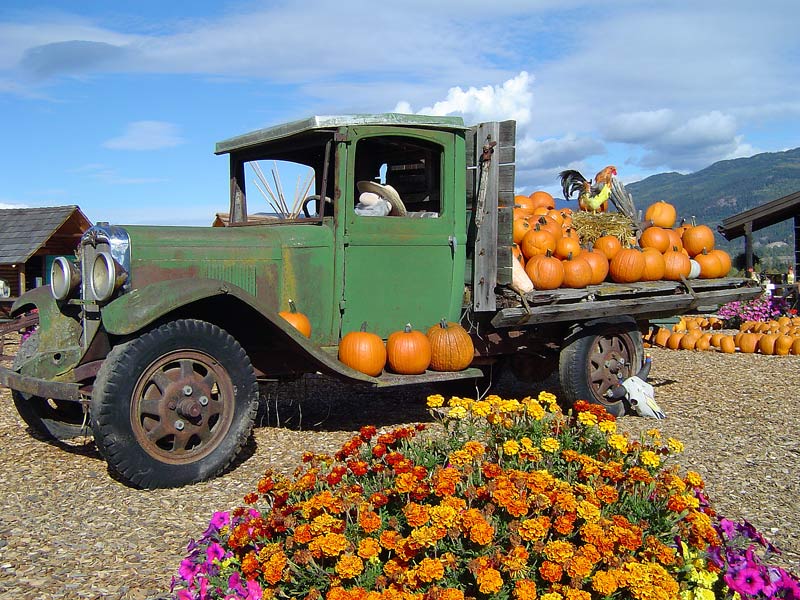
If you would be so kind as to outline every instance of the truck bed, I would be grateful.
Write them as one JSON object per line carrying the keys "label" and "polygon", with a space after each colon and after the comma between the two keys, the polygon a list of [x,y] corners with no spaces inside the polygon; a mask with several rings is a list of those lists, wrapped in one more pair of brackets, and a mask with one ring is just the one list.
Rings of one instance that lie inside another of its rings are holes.
{"label": "truck bed", "polygon": [[520,301],[520,297],[509,290],[503,291],[506,307],[509,300],[515,298],[520,306],[501,308],[491,320],[493,327],[502,328],[565,321],[579,321],[618,315],[630,315],[638,320],[662,318],[692,312],[712,312],[725,303],[753,299],[764,291],[757,283],[749,279],[733,278],[684,280],[680,282],[668,281],[639,282],[628,284],[606,283],[581,289],[562,289],[543,291],[534,291],[525,295],[526,308]]}

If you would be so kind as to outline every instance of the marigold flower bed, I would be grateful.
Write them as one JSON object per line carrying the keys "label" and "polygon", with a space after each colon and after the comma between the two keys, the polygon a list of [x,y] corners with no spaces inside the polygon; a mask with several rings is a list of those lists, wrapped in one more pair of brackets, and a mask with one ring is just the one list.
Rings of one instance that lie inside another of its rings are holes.
{"label": "marigold flower bed", "polygon": [[460,600],[469,597],[569,600],[612,597],[646,599],[731,597],[734,592],[755,597],[800,597],[798,579],[781,568],[764,566],[761,556],[773,549],[750,525],[718,519],[703,492],[704,482],[697,472],[684,473],[664,462],[683,449],[681,442],[650,429],[639,441],[618,433],[615,419],[601,408],[580,401],[569,414],[562,413],[553,395],[542,391],[537,399],[510,400],[492,396],[480,401],[432,396],[427,401],[442,421],[446,435],[417,436],[426,426],[404,427],[383,433],[367,425],[333,456],[308,454],[291,479],[268,471],[238,509],[216,513],[200,540],[191,542],[174,584],[176,598],[283,598]]}

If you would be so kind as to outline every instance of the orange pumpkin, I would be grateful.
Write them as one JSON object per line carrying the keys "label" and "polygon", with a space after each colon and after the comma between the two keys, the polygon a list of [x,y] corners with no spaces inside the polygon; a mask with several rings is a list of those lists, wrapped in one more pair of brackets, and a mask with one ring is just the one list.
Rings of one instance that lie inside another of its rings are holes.
{"label": "orange pumpkin", "polygon": [[460,371],[469,366],[474,356],[474,347],[471,336],[460,324],[447,321],[443,318],[438,324],[428,329],[427,334],[431,348],[431,355],[430,368],[435,371]]}
{"label": "orange pumpkin", "polygon": [[514,216],[517,217],[518,211],[520,215],[526,216],[530,216],[536,207],[532,199],[528,196],[520,195],[516,195],[514,199]]}
{"label": "orange pumpkin", "polygon": [[791,350],[794,339],[790,336],[783,334],[785,335],[779,335],[775,341],[774,351],[776,355],[785,356],[789,354]]}
{"label": "orange pumpkin", "polygon": [[715,248],[708,253],[715,256],[716,256],[720,263],[720,277],[726,277],[730,272],[732,267],[732,263],[730,255],[724,250]]}
{"label": "orange pumpkin", "polygon": [[537,223],[541,229],[544,229],[551,232],[556,239],[562,237],[563,231],[560,225],[556,221],[545,215],[541,215],[536,223]]}
{"label": "orange pumpkin", "polygon": [[593,250],[583,252],[581,256],[590,266],[592,270],[592,278],[589,285],[598,285],[604,281],[608,274],[609,266],[609,262],[606,256],[601,252]]}
{"label": "orange pumpkin", "polygon": [[683,245],[681,235],[677,230],[671,229],[664,229],[670,237],[670,248],[677,248],[679,251],[683,249]]}
{"label": "orange pumpkin", "polygon": [[562,264],[564,271],[564,278],[561,286],[567,288],[581,289],[587,287],[590,283],[592,279],[592,269],[588,262],[582,259],[581,256],[575,257],[570,253]]}
{"label": "orange pumpkin", "polygon": [[645,216],[645,220],[650,221],[656,226],[664,228],[672,228],[675,222],[677,215],[675,207],[667,202],[659,201],[652,204],[646,209]]}
{"label": "orange pumpkin", "polygon": [[640,237],[639,243],[642,248],[653,248],[662,254],[670,248],[670,236],[664,228],[653,226],[644,230]]}
{"label": "orange pumpkin", "polygon": [[800,337],[795,337],[791,348],[791,354],[796,355],[800,355]]}
{"label": "orange pumpkin", "polygon": [[776,334],[765,334],[761,336],[758,345],[759,351],[763,354],[768,355],[772,355],[775,353],[775,349],[776,341],[778,337]]}
{"label": "orange pumpkin", "polygon": [[553,256],[549,250],[546,254],[533,261],[529,261],[525,269],[535,288],[541,290],[548,290],[560,288],[564,280],[564,268],[561,261]]}
{"label": "orange pumpkin", "polygon": [[363,322],[359,331],[347,333],[340,342],[338,352],[338,357],[341,362],[354,369],[371,376],[378,376],[382,371],[387,361],[387,352],[383,341],[378,335],[366,331],[367,323]]}
{"label": "orange pumpkin", "polygon": [[694,350],[697,342],[701,335],[699,332],[691,332],[684,335],[680,342],[680,348],[686,350]]}
{"label": "orange pumpkin", "polygon": [[534,207],[543,206],[549,209],[554,209],[556,204],[552,195],[544,191],[535,191],[529,196],[533,203]]}
{"label": "orange pumpkin", "polygon": [[297,311],[296,307],[292,299],[288,299],[289,311],[280,311],[278,315],[287,321],[304,336],[308,338],[311,334],[311,323],[306,315]]}
{"label": "orange pumpkin", "polygon": [[609,235],[605,235],[596,239],[594,243],[594,249],[605,254],[610,262],[622,248],[622,245],[620,241],[617,237]]}
{"label": "orange pumpkin", "polygon": [[431,344],[427,336],[419,331],[413,330],[410,323],[405,325],[403,330],[394,332],[389,335],[386,346],[389,369],[399,374],[411,375],[424,373],[430,364],[432,356]]}
{"label": "orange pumpkin", "polygon": [[731,336],[725,335],[720,339],[720,350],[724,353],[735,353],[736,347],[734,340]]}
{"label": "orange pumpkin", "polygon": [[714,247],[714,235],[712,230],[706,225],[701,224],[689,227],[682,233],[682,240],[683,246],[687,251],[691,257],[698,255],[704,250],[711,251]]}
{"label": "orange pumpkin", "polygon": [[640,281],[645,268],[645,261],[641,251],[631,248],[622,248],[614,257],[611,261],[609,267],[609,271],[612,281],[619,283],[630,283]]}
{"label": "orange pumpkin", "polygon": [[659,327],[654,337],[654,343],[658,346],[664,347],[671,334],[669,328]]}
{"label": "orange pumpkin", "polygon": [[666,267],[663,254],[654,248],[645,248],[642,253],[645,263],[645,267],[642,274],[641,281],[654,281],[661,280],[664,276]]}
{"label": "orange pumpkin", "polygon": [[753,353],[757,351],[759,338],[758,334],[752,333],[743,333],[740,338],[738,346],[743,353]]}
{"label": "orange pumpkin", "polygon": [[524,256],[529,259],[536,255],[545,255],[548,251],[553,253],[556,247],[557,239],[550,231],[543,229],[538,225],[531,230],[521,239],[520,247]]}
{"label": "orange pumpkin", "polygon": [[667,348],[675,350],[680,348],[680,344],[682,339],[686,334],[681,332],[672,332],[667,340],[666,345]]}
{"label": "orange pumpkin", "polygon": [[694,260],[699,264],[700,268],[699,278],[708,279],[721,277],[724,267],[720,262],[718,256],[710,253],[704,248],[700,253],[694,256]]}
{"label": "orange pumpkin", "polygon": [[672,281],[681,281],[681,276],[687,277],[691,270],[691,263],[689,257],[674,247],[665,253],[664,252],[665,268],[664,279]]}
{"label": "orange pumpkin", "polygon": [[513,223],[513,227],[512,231],[513,239],[514,243],[520,243],[524,237],[531,229],[530,223],[527,219],[523,218],[514,218]]}
{"label": "orange pumpkin", "polygon": [[574,258],[581,254],[582,250],[579,239],[576,237],[565,237],[563,236],[557,240],[553,254],[560,259],[565,259],[570,255]]}

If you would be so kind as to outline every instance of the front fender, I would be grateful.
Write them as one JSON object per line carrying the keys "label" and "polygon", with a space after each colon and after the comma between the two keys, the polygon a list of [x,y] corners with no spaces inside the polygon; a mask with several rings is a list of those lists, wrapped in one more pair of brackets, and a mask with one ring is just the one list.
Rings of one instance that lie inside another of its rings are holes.
{"label": "front fender", "polygon": [[179,308],[207,298],[225,295],[234,297],[259,313],[268,321],[272,333],[304,355],[312,372],[316,370],[329,374],[366,383],[377,383],[378,380],[346,366],[329,353],[314,345],[279,315],[274,308],[263,303],[243,289],[230,283],[214,279],[186,278],[159,282],[131,291],[102,308],[102,319],[105,330],[112,335],[130,335]]}

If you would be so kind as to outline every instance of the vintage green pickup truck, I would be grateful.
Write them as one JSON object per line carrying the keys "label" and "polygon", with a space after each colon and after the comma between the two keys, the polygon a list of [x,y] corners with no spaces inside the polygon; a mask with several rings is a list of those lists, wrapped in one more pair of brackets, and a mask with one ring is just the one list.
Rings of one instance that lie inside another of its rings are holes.
{"label": "vintage green pickup truck", "polygon": [[[650,319],[714,308],[728,301],[753,297],[761,291],[744,279],[693,280],[693,285],[665,281],[626,285],[605,284],[581,290],[534,291],[522,297],[511,289],[515,122],[510,121],[466,127],[460,118],[382,114],[308,118],[218,142],[215,153],[230,155],[230,213],[225,227],[160,227],[96,224],[84,234],[75,255],[54,261],[51,286],[31,290],[13,305],[13,315],[38,309],[39,330],[21,346],[12,369],[0,367],[0,384],[10,387],[19,414],[34,431],[55,438],[75,437],[90,425],[96,444],[112,470],[132,485],[145,488],[179,486],[215,476],[231,463],[251,433],[259,399],[259,381],[295,378],[307,373],[323,373],[361,385],[396,386],[481,378],[490,364],[506,363],[521,377],[538,378],[559,370],[563,402],[585,398],[621,415],[625,406],[608,396],[609,387],[639,370],[644,357],[640,332]],[[408,322],[423,330],[443,319],[461,322],[472,335],[476,349],[473,365],[462,372],[367,376],[337,361],[338,341],[364,323],[384,338]],[[313,171],[313,189],[295,218],[248,219],[248,204],[262,203],[252,171],[260,161],[290,162]],[[358,212],[359,182],[391,184],[401,200],[387,216],[372,216]],[[308,339],[278,315],[291,298],[314,325]]]}

